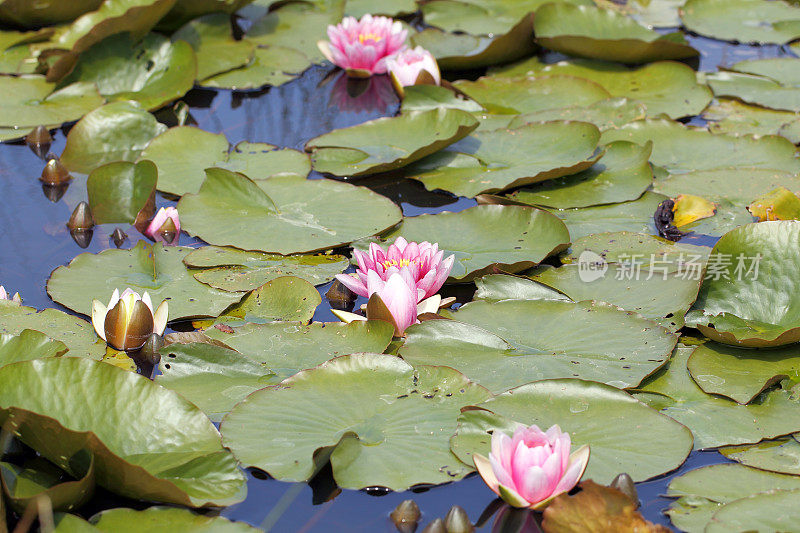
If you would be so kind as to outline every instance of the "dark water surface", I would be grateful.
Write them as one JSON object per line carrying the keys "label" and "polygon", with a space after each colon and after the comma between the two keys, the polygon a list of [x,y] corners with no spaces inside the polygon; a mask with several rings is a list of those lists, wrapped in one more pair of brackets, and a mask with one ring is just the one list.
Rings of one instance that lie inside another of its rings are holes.
{"label": "dark water surface", "polygon": [[[261,142],[299,149],[311,138],[335,129],[395,113],[400,105],[386,77],[375,78],[360,96],[352,96],[364,87],[348,87],[346,78],[330,75],[330,69],[315,66],[298,79],[281,87],[246,93],[225,91],[195,90],[184,97],[199,128],[225,134],[232,145],[240,141]],[[60,307],[49,299],[44,288],[51,271],[84,251],[95,253],[114,246],[109,236],[118,225],[96,226],[91,242],[84,250],[72,239],[65,225],[76,204],[86,199],[85,176],[77,175],[61,198],[48,199],[38,179],[44,163],[23,144],[1,144],[0,151],[0,281],[11,293],[19,291],[27,305],[39,308]],[[423,514],[419,531],[431,520],[444,516],[452,505],[462,505],[474,523],[495,498],[480,479],[474,475],[462,481],[415,492],[387,493],[380,491],[337,491],[327,471],[311,484],[293,484],[267,480],[261,472],[250,472],[247,500],[223,510],[222,515],[278,532],[396,531],[387,515],[404,499],[415,499]],[[443,193],[429,193],[417,182],[386,175],[352,181],[381,193],[401,205],[405,215],[462,210],[475,204],[474,200]],[[733,45],[689,35],[690,42],[702,52],[699,69],[710,72],[741,60],[791,55],[786,49],[774,46],[754,47]],[[645,518],[669,526],[669,519],[661,514],[670,501],[662,497],[671,478],[704,465],[728,461],[716,452],[695,452],[677,472],[637,485]],[[100,493],[83,513],[88,515],[104,507],[138,505]],[[315,314],[314,321],[336,321],[325,299]],[[130,237],[121,247],[128,248],[144,237],[132,227],[121,227]],[[64,131],[57,131],[51,151],[59,155],[65,145]],[[181,235],[180,245],[198,245],[201,241]],[[158,206],[174,205],[174,201],[158,196]],[[609,427],[608,431],[625,433],[626,427]],[[482,530],[490,531],[493,519],[489,518]],[[318,287],[323,296],[330,285]],[[691,123],[701,125],[702,119],[693,119]],[[694,243],[709,244],[698,238]]]}

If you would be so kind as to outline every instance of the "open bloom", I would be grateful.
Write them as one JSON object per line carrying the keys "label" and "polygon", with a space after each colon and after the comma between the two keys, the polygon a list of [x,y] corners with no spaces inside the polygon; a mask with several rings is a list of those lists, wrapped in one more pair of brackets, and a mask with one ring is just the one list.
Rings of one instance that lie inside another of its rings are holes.
{"label": "open bloom", "polygon": [[121,295],[116,288],[107,307],[97,300],[93,300],[92,323],[97,334],[110,345],[119,350],[135,350],[141,348],[150,336],[154,333],[161,335],[165,331],[168,315],[168,303],[164,300],[154,312],[149,293],[145,292],[142,296],[128,287]]}
{"label": "open bloom", "polygon": [[[157,241],[165,242],[167,244],[177,244],[177,236],[180,232],[180,224],[178,212],[175,207],[169,206],[160,208],[148,226],[145,231],[145,235]],[[164,235],[171,233],[175,236],[171,239],[165,239]]]}
{"label": "open bloom", "polygon": [[367,304],[366,314],[368,319],[375,319],[384,320],[391,323],[395,326],[395,335],[400,337],[410,325],[418,322],[417,317],[417,309],[416,288],[411,284],[399,273],[393,273],[386,282],[374,271],[370,271],[367,280],[368,290],[370,298]]}
{"label": "open bloom", "polygon": [[367,297],[371,294],[368,288],[368,273],[375,272],[384,282],[394,274],[400,274],[411,285],[417,289],[417,303],[436,294],[445,282],[452,268],[455,256],[451,255],[443,259],[443,252],[438,249],[438,244],[409,242],[399,236],[385,252],[379,245],[371,243],[368,254],[357,250],[353,252],[358,264],[357,272],[353,275],[340,274],[335,277],[344,285],[358,295]]}
{"label": "open bloom", "polygon": [[359,21],[352,17],[345,17],[340,24],[328,26],[327,33],[330,41],[319,41],[318,46],[325,57],[335,65],[346,70],[349,75],[356,77],[368,77],[374,74],[383,74],[387,72],[386,59],[404,49],[407,33],[400,23],[386,17],[365,14]]}
{"label": "open bloom", "polygon": [[432,80],[438,86],[441,82],[441,77],[438,65],[432,54],[420,46],[413,49],[407,49],[393,57],[387,59],[387,69],[394,83],[402,87],[414,85],[417,83],[419,77],[423,72],[427,72]]}
{"label": "open bloom", "polygon": [[515,430],[513,437],[509,437],[503,432],[495,431],[492,436],[489,458],[473,453],[473,460],[477,470],[490,489],[513,507],[526,508],[540,510],[547,506],[553,498],[572,489],[582,477],[589,460],[589,446],[583,446],[570,455],[571,442],[568,434],[561,431],[558,425],[554,425],[545,432],[541,431],[537,425],[528,427],[520,426]]}
{"label": "open bloom", "polygon": [[13,297],[8,293],[4,287],[0,285],[0,300],[11,300],[18,303],[23,302],[19,294],[20,293],[15,293]]}

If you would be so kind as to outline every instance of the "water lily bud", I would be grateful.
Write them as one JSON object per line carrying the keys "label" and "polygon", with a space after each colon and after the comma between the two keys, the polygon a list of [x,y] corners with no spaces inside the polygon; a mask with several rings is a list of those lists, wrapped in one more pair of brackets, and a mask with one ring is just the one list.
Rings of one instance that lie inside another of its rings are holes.
{"label": "water lily bud", "polygon": [[85,230],[78,229],[74,230],[70,230],[70,234],[74,241],[80,248],[84,249],[88,247],[91,242],[93,235],[93,230],[89,229]]}
{"label": "water lily bud", "polygon": [[167,302],[163,301],[154,313],[150,295],[146,292],[141,296],[129,288],[120,295],[118,289],[114,291],[107,307],[97,300],[93,300],[92,321],[96,333],[112,347],[123,351],[136,350],[142,347],[154,332],[158,335],[163,334],[167,322],[168,310]]}
{"label": "water lily bud", "polygon": [[180,224],[178,211],[175,207],[160,208],[145,230],[144,234],[156,241],[171,245],[177,244],[180,231]]}
{"label": "water lily bud", "polygon": [[427,525],[422,531],[421,533],[448,533],[447,529],[446,529],[443,521],[439,517],[432,522]]}
{"label": "water lily bud", "polygon": [[164,339],[158,334],[154,333],[150,335],[141,348],[138,353],[137,362],[141,361],[153,365],[160,363],[161,357],[159,351],[164,345]]}
{"label": "water lily bud", "polygon": [[354,303],[357,297],[358,296],[340,282],[335,279],[330,288],[326,293],[326,298],[333,309],[348,311],[352,311],[354,307]]}
{"label": "water lily bud", "polygon": [[471,522],[465,510],[461,507],[457,505],[453,505],[445,517],[444,523],[447,533],[471,533],[475,531],[475,528]]}
{"label": "water lily bud", "polygon": [[15,293],[13,297],[10,295],[2,285],[0,285],[0,300],[10,300],[17,303],[22,303],[22,299],[19,294],[20,293]]}
{"label": "water lily bud", "polygon": [[166,244],[172,244],[178,234],[176,226],[172,218],[167,218],[163,225],[159,228],[158,233],[163,239]]}
{"label": "water lily bud", "polygon": [[75,208],[66,226],[71,230],[87,230],[92,228],[95,224],[89,205],[85,201],[81,201]]}
{"label": "water lily bud", "polygon": [[629,474],[625,473],[621,473],[615,477],[610,486],[620,491],[630,498],[635,503],[636,509],[640,505],[637,491],[634,482]]}
{"label": "water lily bud", "polygon": [[26,142],[29,147],[38,157],[43,158],[47,154],[53,139],[48,129],[40,125],[33,129],[25,138]]}
{"label": "water lily bud", "polygon": [[62,198],[69,186],[69,182],[65,182],[60,184],[54,185],[46,183],[42,183],[42,190],[46,198],[52,202],[56,203]]}
{"label": "water lily bud", "polygon": [[116,247],[119,248],[124,242],[128,238],[127,234],[120,229],[121,228],[116,228],[113,233],[111,237]]}
{"label": "water lily bud", "polygon": [[72,178],[66,168],[56,157],[48,160],[41,174],[40,180],[45,183],[51,185],[57,185],[69,182]]}
{"label": "water lily bud", "polygon": [[402,533],[415,533],[421,513],[417,504],[412,500],[403,500],[392,512],[390,516],[396,527]]}

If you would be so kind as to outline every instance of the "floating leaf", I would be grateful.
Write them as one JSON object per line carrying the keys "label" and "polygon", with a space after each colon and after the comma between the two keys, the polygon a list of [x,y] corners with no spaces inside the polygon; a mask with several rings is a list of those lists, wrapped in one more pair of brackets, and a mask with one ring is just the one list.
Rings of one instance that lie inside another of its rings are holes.
{"label": "floating leaf", "polygon": [[359,18],[366,14],[377,14],[391,16],[414,13],[417,9],[416,3],[412,0],[347,0],[345,7],[345,14],[354,17]]}
{"label": "floating leaf", "polygon": [[139,213],[149,205],[154,212],[155,193],[158,173],[155,165],[150,161],[145,160],[137,163],[132,163],[123,161],[105,164],[92,171],[87,181],[87,187],[89,203],[96,224],[115,223],[126,223],[133,224],[137,219],[141,219]]}
{"label": "floating leaf", "polygon": [[17,335],[0,333],[0,366],[20,361],[51,357],[59,357],[68,351],[67,345],[60,341],[52,339],[43,333],[30,329],[24,329]]}
{"label": "floating leaf", "polygon": [[678,263],[699,262],[702,266],[710,252],[709,247],[673,242],[656,236],[639,233],[622,232],[615,232],[596,233],[574,240],[568,254],[560,256],[561,261],[568,264],[577,263],[583,252],[588,251],[598,255],[608,263],[630,261],[635,257],[641,260],[643,266],[656,262],[668,261]]}
{"label": "floating leaf", "polygon": [[[441,320],[428,321],[408,329],[406,341],[398,353],[412,364],[443,364],[455,368],[495,393],[538,379],[574,377],[599,381],[619,388],[633,387],[665,363],[676,341],[674,335],[650,321],[603,303],[548,300],[504,300],[493,303],[482,301],[471,302],[448,316],[460,322]],[[569,335],[577,327],[581,328],[581,338]]]}
{"label": "floating leaf", "polygon": [[465,411],[460,415],[457,433],[451,440],[451,449],[463,461],[471,465],[473,452],[488,456],[491,432],[499,430],[511,434],[518,423],[526,425],[537,424],[541,429],[557,424],[570,435],[574,448],[588,444],[591,448],[591,455],[584,479],[591,479],[598,483],[608,483],[622,471],[628,472],[635,481],[642,481],[672,470],[681,465],[692,449],[692,437],[687,428],[671,419],[656,412],[624,392],[603,384],[575,379],[540,380],[505,392],[478,405],[479,409]]}
{"label": "floating leaf", "polygon": [[455,213],[447,212],[405,218],[402,225],[384,238],[389,242],[401,235],[409,241],[421,242],[426,241],[438,243],[445,256],[455,254],[455,261],[449,277],[461,281],[470,281],[488,272],[498,270],[513,273],[533,267],[545,258],[566,248],[570,240],[567,230],[558,218],[543,210],[521,206],[480,205]]}
{"label": "floating leaf", "polygon": [[212,13],[216,13],[223,12],[231,15],[254,0],[177,0],[166,16],[159,22],[159,26],[165,26],[171,28],[175,28],[195,18]]}
{"label": "floating leaf", "polygon": [[140,240],[131,250],[108,249],[96,254],[86,253],[79,255],[66,266],[61,266],[54,270],[47,284],[48,293],[56,302],[90,316],[93,298],[106,302],[115,288],[121,291],[129,287],[138,293],[148,292],[153,302],[169,299],[169,320],[191,317],[216,316],[231,304],[241,299],[241,293],[233,293],[217,290],[197,281],[183,263],[183,259],[192,249],[180,246],[165,246],[160,243],[150,244]]}
{"label": "floating leaf", "polygon": [[278,86],[292,80],[309,67],[310,63],[306,55],[294,49],[278,46],[255,47],[252,61],[245,66],[207,78],[201,84],[206,87],[221,88],[239,90],[256,89],[267,85]]}
{"label": "floating leaf", "polygon": [[312,160],[315,170],[341,176],[351,176],[372,174],[402,167],[433,153],[465,137],[478,126],[477,120],[469,113],[456,109],[437,108],[427,111],[412,112],[395,117],[380,118],[358,125],[333,131],[310,140],[306,145],[306,150],[312,152]]}
{"label": "floating leaf", "polygon": [[315,285],[320,285],[332,281],[336,275],[344,271],[349,264],[349,259],[340,255],[301,255],[285,256],[240,250],[228,247],[204,246],[192,252],[184,258],[184,262],[188,267],[205,269],[194,274],[196,279],[215,288],[234,292],[252,290],[280,276],[294,276],[305,280]]}
{"label": "floating leaf", "polygon": [[674,199],[674,204],[672,209],[674,217],[673,224],[678,227],[684,226],[699,220],[710,217],[715,215],[717,207],[715,203],[708,200],[702,197],[689,194],[680,194]]}
{"label": "floating leaf", "polygon": [[85,357],[97,360],[102,358],[106,350],[106,344],[97,337],[91,324],[79,318],[51,308],[38,311],[34,308],[21,305],[10,301],[0,300],[0,334],[11,335],[20,335],[27,329],[36,330],[46,335],[55,341],[63,342],[69,350],[70,357]]}
{"label": "floating leaf", "polygon": [[760,222],[774,220],[795,220],[800,219],[800,198],[789,190],[781,186],[755,199],[748,207],[748,211],[756,217]]}
{"label": "floating leaf", "polygon": [[328,25],[338,23],[342,17],[338,9],[332,9],[328,12],[317,10],[307,3],[295,2],[290,2],[284,5],[272,10],[262,18],[254,22],[246,34],[246,38],[257,45],[271,47],[292,48],[306,56],[308,61],[312,63],[321,63],[324,59],[317,46],[317,42],[326,38],[326,30]]}
{"label": "floating leaf", "polygon": [[164,132],[167,128],[156,120],[154,116],[132,101],[121,101],[105,105],[88,113],[70,130],[64,150],[61,155],[60,160],[70,171],[87,174],[103,164],[119,161],[135,161],[140,153],[153,138]]}
{"label": "floating leaf", "polygon": [[[296,177],[274,177],[257,183],[243,175],[219,168],[206,170],[207,177],[198,194],[186,194],[177,205],[185,231],[201,238],[210,244],[235,246],[243,249],[285,254],[309,252],[334,248],[381,232],[401,221],[400,209],[390,200],[365,188],[328,180],[307,180]],[[231,212],[237,213],[237,225],[230,224]],[[245,233],[240,230],[243,225],[249,229]]]}
{"label": "floating leaf", "polygon": [[657,234],[653,221],[653,216],[659,204],[667,198],[665,196],[648,191],[643,194],[640,198],[634,201],[575,209],[552,211],[566,224],[573,241],[599,232],[627,232]]}
{"label": "floating leaf", "polygon": [[703,114],[703,118],[707,121],[709,129],[715,133],[725,133],[741,135],[782,135],[795,144],[800,143],[800,113],[781,111],[745,104],[733,99],[720,98],[717,103],[709,106]]}
{"label": "floating leaf", "polygon": [[[800,112],[800,83],[792,86],[783,85],[774,79],[768,77],[736,72],[722,71],[706,75],[705,79],[714,92],[716,96],[737,98],[745,102],[773,109],[796,112]],[[795,69],[800,68],[800,59],[795,59],[796,63],[790,66]],[[800,29],[797,35],[800,36]],[[800,20],[798,22],[800,28]]]}
{"label": "floating leaf", "polygon": [[156,109],[181,97],[193,87],[196,74],[196,58],[190,45],[183,41],[172,42],[159,34],[151,33],[138,42],[127,33],[112,36],[82,53],[74,69],[61,84],[75,81],[95,83],[101,94],[112,100],[133,100],[139,102],[144,109]]}
{"label": "floating leaf", "polygon": [[4,23],[26,27],[41,26],[68,22],[89,11],[95,10],[102,4],[103,0],[75,0],[68,2],[49,2],[45,4],[31,3],[27,0],[6,0],[0,4],[0,18]]}
{"label": "floating leaf", "polygon": [[639,24],[627,17],[613,11],[585,5],[576,5],[562,2],[546,4],[537,10],[534,24],[537,42],[548,49],[570,55],[635,64],[667,59],[682,59],[699,56],[699,52],[690,46],[680,32],[662,35]]}
{"label": "floating leaf", "polygon": [[157,533],[254,533],[258,530],[243,522],[235,522],[219,516],[196,514],[186,509],[162,507],[150,507],[142,510],[119,508],[103,511],[93,516],[90,520],[91,525],[98,531],[109,533],[134,533],[143,529]]}
{"label": "floating leaf", "polygon": [[186,400],[143,377],[107,364],[74,357],[61,357],[22,362],[0,368],[0,418],[3,424],[14,423],[20,439],[63,470],[75,473],[69,459],[85,448],[94,456],[97,484],[126,497],[192,506],[227,505],[243,500],[246,480],[231,456],[221,445],[218,432],[204,414]]}
{"label": "floating leaf", "polygon": [[231,149],[224,135],[211,133],[194,127],[178,126],[168,130],[152,140],[142,153],[141,158],[152,160],[159,169],[158,190],[179,196],[189,193],[197,193],[205,178],[205,168],[218,167],[246,174],[255,180],[267,179],[274,176],[296,176],[305,178],[312,168],[307,154],[291,149],[280,149],[270,144],[241,142]]}
{"label": "floating leaf", "polygon": [[719,450],[724,456],[739,463],[762,470],[800,476],[800,444],[796,437],[789,436],[773,440],[765,441],[752,445],[724,447]]}
{"label": "floating leaf", "polygon": [[250,62],[253,56],[254,48],[253,44],[246,40],[235,40],[233,36],[230,15],[221,13],[215,13],[191,20],[172,35],[172,41],[183,40],[190,44],[194,50],[197,60],[197,80],[204,80],[216,74],[226,72],[245,65]]}
{"label": "floating leaf", "polygon": [[34,127],[40,125],[58,125],[76,120],[104,103],[104,99],[98,93],[96,87],[90,83],[74,83],[54,92],[55,85],[48,82],[41,76],[30,75],[28,76],[0,76],[0,92],[6,95],[3,104],[3,112],[0,122],[4,126],[25,129],[18,136],[24,136]]}
{"label": "floating leaf", "polygon": [[785,531],[795,527],[800,519],[800,511],[795,504],[800,496],[800,489],[772,491],[760,494],[755,494],[727,504],[717,511],[707,525],[705,531],[709,533],[727,533],[731,531],[748,531],[770,529],[776,531]]}
{"label": "floating leaf", "polygon": [[401,112],[420,111],[428,110],[442,107],[460,109],[470,112],[477,112],[484,111],[483,107],[474,101],[457,94],[451,90],[444,87],[433,85],[413,85],[404,88],[404,94],[401,107]]}
{"label": "floating leaf", "polygon": [[730,40],[745,43],[767,43],[782,44],[800,37],[800,8],[792,6],[780,0],[771,1],[763,0],[688,0],[681,11],[682,22],[689,31],[722,40]]}
{"label": "floating leaf", "polygon": [[40,459],[27,462],[24,466],[0,462],[0,476],[2,480],[3,490],[13,509],[20,514],[24,513],[29,505],[35,505],[38,498],[47,498],[55,511],[69,511],[80,507],[89,501],[94,494],[95,483],[94,460],[87,452],[77,452],[76,457],[88,464],[76,479],[66,480],[62,479],[64,472],[50,463]]}
{"label": "floating leaf", "polygon": [[[454,370],[446,367],[413,367],[391,355],[361,354],[340,357],[284,380],[281,385],[256,391],[234,408],[224,419],[221,427],[225,443],[244,464],[258,467],[283,480],[308,480],[329,458],[336,484],[347,489],[379,485],[399,491],[420,483],[441,483],[460,479],[473,469],[459,463],[449,448],[449,439],[455,428],[455,419],[462,407],[486,400],[491,394]],[[286,448],[285,434],[291,434],[293,446]]]}
{"label": "floating leaf", "polygon": [[613,142],[607,146],[606,151],[601,159],[582,172],[561,178],[549,180],[514,192],[511,196],[514,200],[532,205],[538,205],[560,209],[583,207],[636,200],[651,186],[653,176],[649,161],[652,145],[641,146],[626,142]]}
{"label": "floating leaf", "polygon": [[660,28],[674,28],[681,25],[679,13],[679,8],[683,6],[686,0],[631,0],[623,6],[609,1],[606,5],[611,8],[617,7],[634,19],[646,26]]}
{"label": "floating leaf", "polygon": [[321,297],[318,291],[307,281],[291,276],[280,276],[268,282],[254,290],[218,318],[217,323],[226,322],[231,318],[241,319],[247,322],[279,321],[299,321],[307,324],[313,316],[316,308],[321,302]]}
{"label": "floating leaf", "polygon": [[656,116],[663,113],[674,119],[700,114],[713,98],[709,87],[698,83],[695,71],[686,65],[670,61],[652,63],[635,69],[631,69],[619,64],[593,60],[579,59],[549,64],[542,63],[536,57],[516,64],[490,71],[496,75],[501,75],[510,77],[563,75],[583,78],[596,82],[606,89],[612,96],[629,98],[644,103],[647,109],[648,116]]}
{"label": "floating leaf", "polygon": [[646,110],[644,105],[637,101],[618,97],[601,100],[586,106],[574,105],[522,114],[516,117],[508,123],[508,127],[512,129],[516,128],[523,124],[557,120],[575,120],[594,124],[602,131],[619,127],[630,122],[645,118]]}
{"label": "floating leaf", "polygon": [[735,444],[751,443],[800,430],[800,423],[794,415],[800,405],[800,399],[793,397],[789,391],[779,388],[764,393],[749,405],[742,405],[722,397],[706,394],[693,380],[687,368],[687,361],[693,348],[679,344],[668,364],[646,381],[634,396],[690,428],[694,437],[696,450]]}

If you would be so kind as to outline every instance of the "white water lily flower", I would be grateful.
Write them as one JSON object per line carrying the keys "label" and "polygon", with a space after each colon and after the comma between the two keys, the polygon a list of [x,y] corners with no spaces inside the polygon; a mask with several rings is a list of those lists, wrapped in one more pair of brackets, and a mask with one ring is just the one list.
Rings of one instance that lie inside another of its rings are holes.
{"label": "white water lily flower", "polygon": [[168,305],[165,299],[154,312],[149,294],[145,291],[142,296],[128,287],[121,295],[116,288],[107,307],[97,300],[93,300],[92,323],[99,337],[118,350],[135,350],[141,347],[153,333],[162,335],[166,327],[168,316]]}

